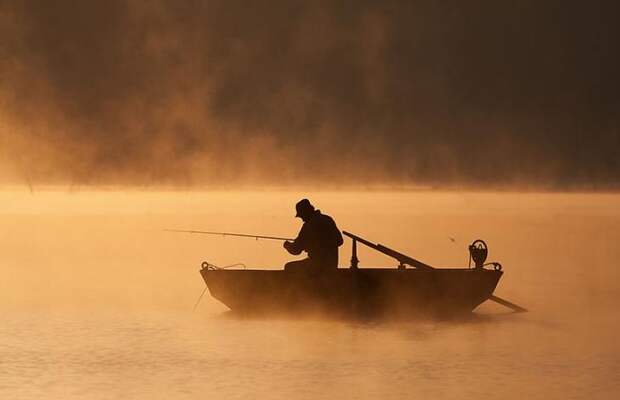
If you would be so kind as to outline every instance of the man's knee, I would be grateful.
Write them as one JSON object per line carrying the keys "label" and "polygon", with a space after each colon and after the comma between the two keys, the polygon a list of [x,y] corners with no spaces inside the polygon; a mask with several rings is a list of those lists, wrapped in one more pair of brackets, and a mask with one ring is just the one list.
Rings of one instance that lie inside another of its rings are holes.
{"label": "man's knee", "polygon": [[309,266],[310,268],[309,259],[306,259],[302,260],[292,261],[285,264],[284,269],[286,271],[291,271],[306,270]]}

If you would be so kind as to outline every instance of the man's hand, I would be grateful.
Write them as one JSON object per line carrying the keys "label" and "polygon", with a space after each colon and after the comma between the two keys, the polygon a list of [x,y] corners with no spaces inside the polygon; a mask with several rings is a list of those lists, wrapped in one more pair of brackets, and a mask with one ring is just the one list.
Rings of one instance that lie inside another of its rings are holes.
{"label": "man's hand", "polygon": [[293,242],[288,241],[284,242],[283,246],[290,254],[294,255],[298,255],[300,254],[302,250],[296,247],[294,242]]}
{"label": "man's hand", "polygon": [[287,251],[291,252],[290,247],[292,244],[293,243],[289,241],[285,241],[283,244],[283,246]]}

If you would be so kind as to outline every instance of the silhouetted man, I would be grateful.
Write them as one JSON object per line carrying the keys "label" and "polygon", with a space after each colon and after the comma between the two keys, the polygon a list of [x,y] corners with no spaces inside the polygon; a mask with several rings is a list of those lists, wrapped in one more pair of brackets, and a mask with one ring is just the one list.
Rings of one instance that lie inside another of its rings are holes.
{"label": "silhouetted man", "polygon": [[338,247],[343,244],[343,239],[340,231],[331,217],[323,214],[312,206],[308,199],[303,199],[296,204],[296,216],[302,219],[304,223],[296,239],[291,242],[287,240],[284,244],[284,248],[290,253],[294,255],[298,255],[303,251],[307,252],[308,258],[302,260],[289,262],[285,266],[285,270],[316,270],[327,269],[332,270],[338,268]]}

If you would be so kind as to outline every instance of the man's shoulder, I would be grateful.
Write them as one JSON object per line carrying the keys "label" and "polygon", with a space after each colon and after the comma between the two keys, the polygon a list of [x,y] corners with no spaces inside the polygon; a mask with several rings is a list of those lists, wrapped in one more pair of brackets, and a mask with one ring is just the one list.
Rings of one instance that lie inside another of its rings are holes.
{"label": "man's shoulder", "polygon": [[334,219],[330,216],[326,214],[320,213],[320,211],[319,210],[317,217],[319,218],[316,218],[322,222],[322,223],[326,223],[335,224],[335,223]]}

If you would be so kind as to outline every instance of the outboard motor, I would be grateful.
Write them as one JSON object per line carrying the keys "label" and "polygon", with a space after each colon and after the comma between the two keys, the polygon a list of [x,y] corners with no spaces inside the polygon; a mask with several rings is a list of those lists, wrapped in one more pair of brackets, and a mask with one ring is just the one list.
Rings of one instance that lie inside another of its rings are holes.
{"label": "outboard motor", "polygon": [[471,267],[471,262],[473,259],[476,269],[482,269],[487,258],[488,254],[488,248],[486,244],[483,240],[479,239],[473,242],[469,247],[470,259],[470,269]]}
{"label": "outboard motor", "polygon": [[486,244],[482,239],[475,240],[468,248],[470,256],[469,259],[469,268],[472,268],[471,264],[473,259],[476,270],[483,270],[485,265],[492,265],[494,270],[501,271],[502,267],[500,263],[496,262],[485,263],[488,255],[488,248]]}

